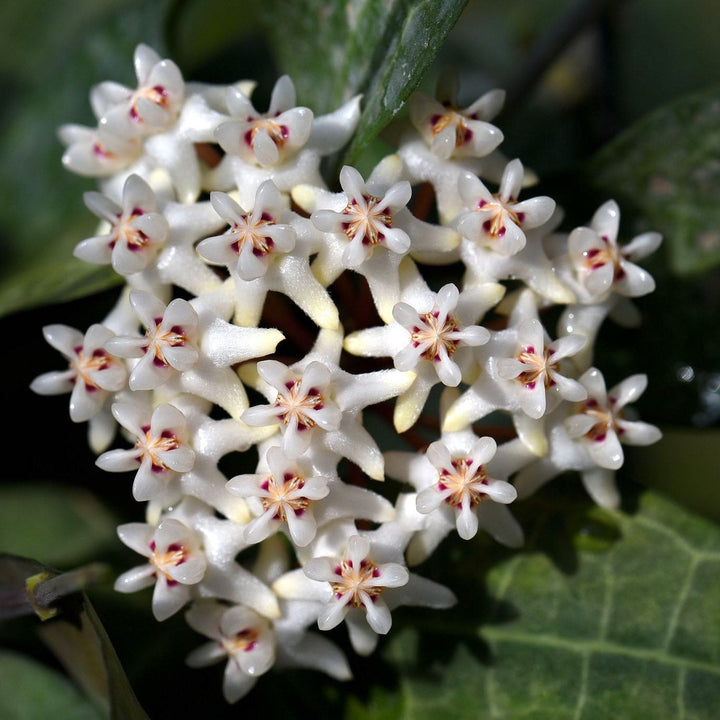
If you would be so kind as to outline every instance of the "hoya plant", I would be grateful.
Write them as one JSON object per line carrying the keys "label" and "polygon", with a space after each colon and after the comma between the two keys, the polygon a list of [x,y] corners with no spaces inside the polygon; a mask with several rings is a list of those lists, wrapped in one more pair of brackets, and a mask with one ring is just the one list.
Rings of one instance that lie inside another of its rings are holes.
{"label": "hoya plant", "polygon": [[[564,156],[567,167],[545,179],[541,151],[526,157],[519,150],[544,138],[512,116],[532,82],[522,75],[507,88],[446,50],[469,23],[487,33],[491,18],[462,1],[270,4],[247,14],[264,41],[201,68],[184,46],[197,8],[170,8],[175,43],[151,29],[166,8],[134,8],[143,31],[125,31],[111,76],[90,75],[82,117],[55,116],[58,170],[83,186],[78,199],[87,232],[70,222],[38,277],[19,269],[5,285],[7,312],[39,307],[54,320],[27,329],[46,342],[36,354],[42,368],[23,389],[37,403],[62,403],[62,419],[32,427],[81,445],[71,470],[87,495],[58,498],[84,550],[68,558],[41,551],[3,554],[3,617],[22,617],[19,636],[38,631],[51,661],[34,645],[0,655],[2,677],[52,678],[48,698],[65,697],[75,717],[144,718],[175,714],[382,717],[710,717],[717,706],[720,650],[716,616],[720,538],[710,495],[654,492],[642,472],[657,473],[664,432],[671,393],[658,369],[669,321],[651,303],[691,265],[712,265],[712,242],[691,244],[690,258],[676,249],[687,237],[672,219],[674,172],[651,158],[628,169],[643,142],[660,144],[659,116],[667,133],[694,98],[598,145],[582,164],[579,149]],[[546,38],[556,55],[527,60],[537,76],[562,57],[568,39],[609,21],[602,2],[570,7]],[[11,718],[34,701],[20,691],[0,704]],[[29,534],[54,522],[43,511],[43,484]],[[678,382],[692,382],[696,370],[690,362],[674,368]],[[707,402],[695,425],[715,422]],[[669,208],[657,213],[651,198],[662,193]]]}

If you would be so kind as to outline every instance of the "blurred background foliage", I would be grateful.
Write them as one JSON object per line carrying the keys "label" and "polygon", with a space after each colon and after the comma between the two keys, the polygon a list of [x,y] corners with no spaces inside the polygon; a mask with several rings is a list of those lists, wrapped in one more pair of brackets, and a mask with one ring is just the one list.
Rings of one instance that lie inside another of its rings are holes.
{"label": "blurred background foliage", "polygon": [[[659,445],[631,452],[619,476],[630,514],[641,491],[650,488],[678,503],[678,513],[690,512],[688,523],[711,521],[700,533],[709,543],[720,519],[720,169],[720,4],[699,0],[472,0],[468,2],[277,0],[73,0],[28,0],[0,5],[0,198],[0,323],[7,341],[2,394],[9,434],[0,489],[0,549],[65,571],[99,558],[119,572],[138,560],[114,538],[117,523],[141,519],[125,479],[97,471],[85,438],[86,428],[69,422],[66,398],[35,397],[27,387],[37,374],[56,367],[59,357],[41,338],[42,325],[60,321],[83,329],[103,316],[117,297],[114,277],[71,258],[74,244],[93,233],[94,219],[82,203],[82,193],[95,185],[62,169],[57,127],[64,123],[94,124],[87,96],[92,85],[107,78],[133,85],[132,51],[142,41],[176,61],[187,79],[223,83],[249,77],[258,81],[259,107],[281,71],[294,76],[299,102],[324,113],[361,88],[369,111],[349,157],[365,168],[388,147],[377,133],[398,107],[380,104],[388,77],[398,78],[403,61],[413,70],[403,90],[417,86],[431,94],[439,71],[448,64],[459,69],[462,106],[494,86],[508,89],[508,102],[497,122],[505,134],[504,151],[538,173],[537,194],[551,194],[566,211],[565,230],[587,222],[601,202],[612,196],[622,205],[621,241],[649,228],[664,233],[664,247],[644,264],[656,278],[659,290],[637,302],[644,319],[640,329],[603,328],[597,361],[611,384],[637,371],[649,374],[649,388],[639,405],[643,418],[662,427],[665,437]],[[206,717],[229,717],[242,709],[225,707],[220,695],[220,667],[215,674],[185,670],[182,659],[198,642],[178,615],[158,627],[150,615],[148,595],[116,596],[108,582],[93,589],[92,598],[141,701],[154,718],[195,708]],[[245,707],[296,718],[320,709],[344,717],[396,717],[406,710],[393,685],[413,643],[411,620],[439,624],[439,654],[456,652],[444,620],[410,612],[404,630],[384,654],[354,665],[359,681],[347,688],[302,672],[281,674],[282,695],[260,682]],[[0,687],[17,686],[17,694],[0,697],[0,717],[43,717],[43,702],[68,704],[67,718],[99,717],[96,705],[73,685],[50,648],[35,639],[36,619],[26,616],[0,626]],[[621,538],[620,520],[592,509],[576,482],[561,480],[552,487],[568,511],[558,520],[545,493],[519,513],[530,523],[544,524],[527,552],[541,551],[570,573],[578,552],[601,552]],[[477,575],[468,583],[487,600],[486,573],[507,559],[502,550],[477,543]],[[359,12],[359,31],[353,36],[342,19],[348,6]],[[398,26],[408,33],[403,43],[383,55]],[[490,663],[487,646],[474,654],[479,668]],[[418,54],[422,32],[427,34],[430,49]],[[463,705],[462,687],[448,702]],[[549,704],[557,718],[568,708]],[[458,543],[447,542],[449,554],[460,552]]]}

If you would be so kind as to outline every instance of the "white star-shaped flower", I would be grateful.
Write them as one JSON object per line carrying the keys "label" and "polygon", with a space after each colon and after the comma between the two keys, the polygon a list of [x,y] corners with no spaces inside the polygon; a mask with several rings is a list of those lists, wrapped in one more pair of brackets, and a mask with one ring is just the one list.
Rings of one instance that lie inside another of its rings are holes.
{"label": "white star-shaped flower", "polygon": [[[223,407],[234,417],[238,417],[248,406],[247,396],[237,375],[232,369],[233,364],[272,353],[283,336],[277,329],[245,328],[230,324],[217,314],[212,297],[206,296],[188,301],[177,297],[167,305],[149,293],[135,291],[130,293],[130,302],[146,331],[144,335],[131,335],[112,338],[109,342],[110,351],[120,356],[137,360],[131,371],[129,383],[132,390],[152,390],[174,379],[178,384],[179,390],[195,393]],[[223,302],[220,312],[227,312],[227,302]]]}
{"label": "white star-shaped flower", "polygon": [[589,227],[579,227],[572,231],[568,238],[568,253],[575,277],[584,291],[580,296],[595,302],[601,302],[611,291],[627,297],[638,297],[652,292],[655,287],[653,278],[634,262],[653,253],[660,246],[662,237],[657,232],[648,232],[637,236],[626,246],[618,246],[618,236],[620,213],[617,203],[611,200],[602,205],[595,213]]}
{"label": "white star-shaped flower", "polygon": [[506,329],[492,333],[489,342],[477,352],[481,370],[472,385],[450,406],[444,420],[443,430],[447,432],[459,431],[496,410],[510,413],[519,436],[535,454],[542,455],[547,451],[547,443],[541,419],[561,401],[575,401],[584,399],[586,393],[582,385],[571,376],[575,373],[571,357],[580,351],[588,340],[583,335],[567,335],[552,341],[538,317],[537,296],[527,288],[517,297]]}
{"label": "white star-shaped flower", "polygon": [[165,620],[176,612],[190,600],[192,587],[202,580],[207,568],[207,563],[199,539],[192,529],[176,518],[164,518],[157,527],[143,523],[130,523],[118,527],[118,534],[123,543],[148,559],[148,563],[125,572],[118,577],[115,583],[115,591],[130,593],[154,585],[152,608],[155,618],[160,621]]}
{"label": "white star-shaped flower", "polygon": [[444,97],[443,100],[432,98],[421,92],[413,92],[408,102],[410,117],[412,123],[435,155],[444,160],[454,157],[483,157],[493,151],[502,141],[503,135],[497,128],[485,119],[493,117],[498,111],[504,101],[504,92],[495,90],[482,96],[466,108],[458,108],[454,103],[454,97]]}
{"label": "white star-shaped flower", "polygon": [[70,171],[83,176],[99,178],[112,176],[125,170],[134,164],[142,154],[142,143],[140,138],[124,138],[97,127],[88,127],[76,124],[64,124],[58,131],[59,137],[65,148],[62,158],[62,165]]}
{"label": "white star-shaped flower", "polygon": [[624,461],[623,445],[649,445],[661,439],[661,431],[653,425],[629,418],[630,410],[626,407],[641,395],[647,384],[647,377],[642,374],[631,376],[607,391],[602,373],[594,367],[587,370],[579,379],[589,395],[585,401],[576,405],[560,406],[549,418],[549,449],[546,456],[530,464],[516,475],[515,481],[519,497],[526,498],[551,479],[568,470],[579,472],[586,490],[598,505],[615,509],[621,500],[615,482],[615,471],[621,467]]}
{"label": "white star-shaped flower", "polygon": [[386,469],[389,476],[411,484],[416,492],[400,496],[397,503],[397,523],[411,529],[412,535],[408,542],[407,556],[409,564],[415,565],[429,557],[448,534],[455,529],[463,539],[472,539],[480,528],[489,533],[497,541],[509,547],[520,547],[524,541],[523,530],[506,506],[516,499],[516,490],[507,480],[516,470],[535,458],[517,438],[498,446],[491,437],[478,437],[470,428],[454,433],[443,433],[442,438],[430,445],[425,453],[394,451],[385,453]]}
{"label": "white star-shaped flower", "polygon": [[498,192],[493,194],[476,175],[469,173],[462,174],[459,183],[459,191],[463,201],[469,210],[460,214],[453,223],[464,240],[481,245],[505,256],[514,255],[524,248],[526,243],[525,230],[539,227],[549,220],[555,209],[555,201],[546,196],[540,196],[521,201],[518,198],[523,185],[524,169],[520,160],[516,159],[507,164],[501,180]]}
{"label": "white star-shaped flower", "polygon": [[155,408],[149,417],[144,407],[130,402],[113,404],[112,412],[118,423],[135,438],[134,448],[123,450],[119,449],[104,452],[95,463],[104,470],[115,472],[137,470],[133,484],[133,497],[139,501],[150,500],[168,491],[168,487],[180,473],[190,472],[194,464],[196,454],[190,445],[187,419],[181,410],[170,404],[164,403]]}
{"label": "white star-shaped flower", "polygon": [[275,638],[271,625],[267,620],[243,605],[227,606],[212,600],[204,600],[193,605],[186,613],[186,619],[191,628],[213,640],[191,652],[186,659],[188,666],[197,668],[212,664],[225,658],[227,662],[223,678],[223,694],[228,703],[236,703],[255,685],[258,677],[265,673],[273,666],[275,659]]}
{"label": "white star-shaped flower", "polygon": [[312,222],[325,234],[312,268],[322,285],[328,286],[347,268],[366,277],[377,311],[383,320],[389,321],[393,305],[399,300],[399,266],[406,255],[436,264],[454,260],[452,252],[460,242],[460,236],[453,229],[418,220],[407,206],[412,194],[410,185],[405,176],[403,163],[399,155],[389,155],[375,167],[366,182],[353,166],[344,166],[339,173],[342,192],[333,193],[320,186],[300,185],[292,188],[293,201],[310,215]]}
{"label": "white star-shaped flower", "polygon": [[226,266],[234,282],[236,302],[235,321],[243,326],[255,326],[259,321],[268,291],[282,292],[308,314],[319,326],[334,328],[338,323],[338,311],[329,295],[310,270],[309,257],[318,251],[321,240],[320,234],[306,218],[302,218],[288,208],[287,198],[280,193],[272,180],[267,180],[259,186],[251,211],[244,209],[228,194],[216,191],[211,193],[211,203],[216,212],[230,227],[225,233],[206,238],[197,245],[197,253],[209,263]]}
{"label": "white star-shaped flower", "polygon": [[40,395],[52,395],[70,393],[70,416],[73,422],[83,422],[91,419],[101,411],[111,394],[119,391],[126,386],[128,373],[124,360],[105,349],[103,345],[115,336],[112,331],[100,324],[93,324],[85,334],[65,325],[56,324],[43,327],[43,334],[48,343],[68,359],[69,365],[66,370],[45,373],[32,380],[31,389]]}
{"label": "white star-shaped flower", "polygon": [[392,624],[391,610],[402,605],[411,605],[441,608],[452,606],[456,600],[452,592],[443,586],[408,572],[402,556],[403,549],[392,543],[384,543],[381,537],[373,537],[373,533],[358,533],[352,522],[340,521],[327,527],[314,541],[310,556],[301,568],[286,573],[273,582],[273,588],[281,598],[319,603],[317,622],[320,630],[330,630],[345,621],[352,646],[358,654],[369,655],[376,647],[379,635],[388,633]]}
{"label": "white star-shaped flower", "polygon": [[243,421],[251,425],[280,426],[283,438],[283,448],[289,455],[297,457],[313,445],[324,448],[340,457],[348,458],[374,479],[383,479],[382,455],[375,441],[362,424],[360,413],[366,407],[397,396],[406,390],[412,381],[412,375],[394,370],[383,370],[356,375],[342,370],[339,366],[343,336],[341,330],[322,330],[319,334],[314,347],[302,360],[289,366],[273,360],[260,361],[256,366],[260,378],[254,385],[268,400],[269,404],[251,407],[242,416]]}
{"label": "white star-shaped flower", "polygon": [[293,543],[299,547],[306,547],[314,538],[318,527],[329,521],[344,517],[361,518],[380,523],[390,519],[395,515],[391,503],[379,495],[361,487],[351,485],[341,480],[336,473],[317,469],[315,453],[304,453],[301,458],[290,459],[277,444],[273,444],[260,449],[261,459],[255,474],[236,476],[227,483],[228,492],[246,499],[255,518],[244,528],[247,541],[254,543],[261,541],[278,530],[286,528]]}
{"label": "white star-shaped flower", "polygon": [[109,232],[86,239],[77,245],[74,251],[75,256],[87,262],[97,264],[111,264],[118,274],[126,276],[144,270],[155,257],[169,236],[169,227],[166,219],[158,210],[155,194],[148,184],[137,175],[131,175],[125,182],[121,207],[105,195],[97,192],[89,192],[84,195],[85,202],[90,210],[109,225]]}
{"label": "white star-shaped flower", "polygon": [[406,264],[403,269],[403,289],[400,302],[393,307],[392,320],[384,326],[357,331],[345,337],[344,346],[349,353],[367,357],[392,356],[396,370],[411,373],[412,381],[408,390],[399,397],[395,408],[394,421],[397,432],[404,432],[414,424],[421,413],[431,389],[439,382],[447,386],[457,386],[464,377],[467,382],[474,371],[475,363],[472,349],[489,341],[490,332],[476,323],[486,310],[498,302],[505,290],[499,284],[486,284],[461,293],[454,284],[447,284],[436,293],[431,291],[414,265]]}
{"label": "white star-shaped flower", "polygon": [[106,81],[93,88],[91,102],[99,119],[99,128],[125,138],[140,137],[166,129],[175,121],[184,100],[184,81],[178,66],[170,59],[163,59],[149,46],[141,44],[135,48],[134,63],[138,86],[133,90],[115,82]]}

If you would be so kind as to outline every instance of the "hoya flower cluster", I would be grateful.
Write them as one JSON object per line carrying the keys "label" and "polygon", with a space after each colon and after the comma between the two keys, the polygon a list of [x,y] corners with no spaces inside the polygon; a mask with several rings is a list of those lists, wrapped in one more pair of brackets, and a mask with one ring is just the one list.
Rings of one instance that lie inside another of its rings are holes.
{"label": "hoya flower cluster", "polygon": [[[95,235],[76,244],[75,256],[89,263],[110,265],[126,282],[113,312],[84,331],[60,324],[44,328],[46,339],[68,360],[66,369],[39,376],[32,386],[40,394],[70,393],[70,419],[88,423],[90,444],[102,469],[130,478],[142,521],[120,525],[119,538],[140,555],[139,564],[117,577],[116,590],[129,593],[152,586],[152,612],[161,621],[179,612],[205,641],[186,659],[193,667],[225,661],[224,695],[236,702],[272,667],[311,667],[340,679],[350,677],[350,663],[329,631],[345,622],[353,650],[368,655],[392,626],[392,611],[402,604],[446,608],[455,602],[452,590],[412,571],[452,532],[469,541],[480,531],[511,547],[522,546],[524,534],[511,506],[565,470],[577,471],[594,501],[610,508],[619,502],[613,474],[623,464],[623,444],[644,445],[659,439],[657,428],[633,418],[629,407],[646,388],[645,375],[633,375],[608,390],[601,370],[593,365],[593,347],[605,318],[632,325],[639,317],[631,299],[652,291],[654,281],[636,262],[657,248],[661,237],[649,232],[621,245],[618,206],[609,200],[581,228],[561,231],[562,213],[550,197],[534,196],[522,162],[501,154],[502,132],[491,122],[503,105],[503,92],[493,90],[466,108],[456,107],[454,88],[440,86],[438,99],[415,93],[393,134],[397,147],[366,176],[347,164],[336,178],[323,177],[323,161],[349,142],[360,118],[360,96],[324,116],[298,104],[290,77],[278,79],[266,110],[254,106],[252,81],[225,87],[186,82],[176,64],[141,44],[134,54],[137,88],[104,82],[90,92],[96,127],[61,127],[67,169],[97,179],[98,190],[85,195],[86,206],[99,220]],[[390,405],[394,432],[407,434],[422,416],[434,390],[441,404],[436,437],[417,451],[383,451],[365,423],[373,407]],[[295,305],[317,329],[310,347],[288,361],[285,338],[293,319],[267,328],[265,309],[271,291]],[[351,306],[336,302],[335,283],[344,273],[358,274],[369,289],[374,323],[345,332]],[[499,442],[483,431],[485,417],[499,413],[507,419],[513,439]],[[218,462],[244,456],[258,458],[253,472],[226,477]],[[403,492],[392,498],[380,483],[386,476],[406,485]],[[431,192],[434,214],[420,214],[416,199]],[[437,269],[459,271],[452,282],[436,283]],[[555,307],[560,321],[548,328],[544,318]]]}

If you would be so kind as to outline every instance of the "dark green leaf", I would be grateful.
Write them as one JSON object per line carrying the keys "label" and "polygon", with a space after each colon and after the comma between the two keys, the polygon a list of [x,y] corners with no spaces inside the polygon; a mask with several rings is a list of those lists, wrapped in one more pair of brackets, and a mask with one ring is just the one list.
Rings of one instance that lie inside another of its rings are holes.
{"label": "dark green leaf", "polygon": [[[137,700],[106,631],[88,598],[80,588],[94,581],[103,574],[103,567],[90,566],[67,573],[61,573],[34,560],[2,553],[0,557],[0,596],[5,600],[25,594],[30,601],[31,609],[27,614],[37,611],[39,618],[38,633],[68,673],[82,689],[88,701],[103,710],[102,717],[108,717],[112,720],[149,720]],[[0,663],[3,692],[0,698],[0,710],[7,701],[8,713],[0,713],[2,718],[28,718],[55,717],[55,713],[11,715],[15,708],[27,703],[31,696],[26,694],[27,687],[11,685],[2,675],[4,669]],[[42,601],[51,595],[56,599],[50,605]],[[54,590],[46,592],[43,586],[51,586]],[[27,582],[33,578],[37,580],[34,584]],[[29,711],[33,710],[31,701],[28,706]]]}
{"label": "dark green leaf", "polygon": [[644,226],[663,233],[669,262],[676,273],[687,274],[699,272],[720,263],[720,131],[720,88],[715,88],[687,96],[652,113],[628,129],[597,154],[589,166],[590,180],[597,188],[638,212]]}
{"label": "dark green leaf", "polygon": [[117,524],[111,514],[94,496],[80,488],[38,482],[29,484],[18,484],[6,483],[0,486],[0,548],[13,554],[36,558],[47,564],[62,567],[72,566],[97,557],[101,548],[116,540],[115,528]]}
{"label": "dark green leaf", "polygon": [[[358,720],[401,717],[407,720],[442,717],[465,718],[556,720],[591,720],[652,718],[656,720],[715,719],[720,696],[720,527],[690,514],[657,494],[645,493],[636,514],[612,513],[623,538],[603,552],[580,550],[575,567],[564,569],[532,543],[528,551],[507,557],[487,572],[485,593],[476,589],[476,598],[462,598],[458,609],[427,623],[423,633],[410,626],[391,636],[386,655],[398,673],[392,686],[375,687],[368,701],[353,700],[349,717]],[[535,540],[556,529],[539,527]],[[466,571],[478,566],[468,560]],[[473,623],[470,606],[479,619]]]}
{"label": "dark green leaf", "polygon": [[439,51],[447,35],[453,27],[466,4],[466,0],[420,0],[415,2],[397,3],[386,25],[389,34],[378,43],[378,52],[372,66],[373,72],[365,91],[365,103],[359,126],[346,155],[346,162],[353,162],[364,149],[390,121],[398,112],[411,93],[417,86]]}
{"label": "dark green leaf", "polygon": [[0,687],[4,688],[0,696],[0,716],[5,720],[45,720],[51,717],[55,720],[99,720],[106,716],[101,711],[87,700],[68,679],[61,674],[38,662],[9,651],[0,651]]}
{"label": "dark green leaf", "polygon": [[357,0],[351,3],[322,0],[308,0],[302,3],[287,3],[280,0],[263,2],[264,21],[281,69],[292,76],[298,89],[299,101],[319,113],[328,112],[358,93],[364,93],[364,107],[358,130],[347,156],[349,163],[353,161],[400,109],[434,59],[468,0]]}

